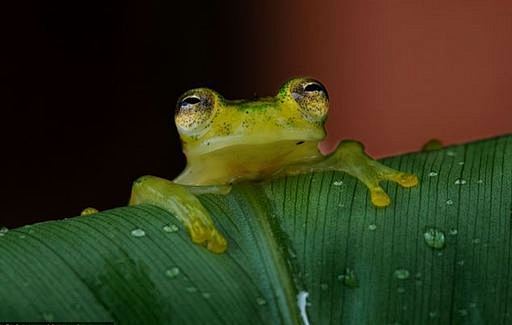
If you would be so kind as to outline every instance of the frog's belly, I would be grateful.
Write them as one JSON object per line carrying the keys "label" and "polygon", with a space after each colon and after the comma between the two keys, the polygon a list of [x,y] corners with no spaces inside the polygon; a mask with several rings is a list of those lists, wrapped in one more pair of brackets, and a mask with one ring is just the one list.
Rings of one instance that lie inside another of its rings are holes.
{"label": "frog's belly", "polygon": [[245,180],[259,180],[269,178],[273,175],[287,166],[311,162],[319,159],[321,156],[317,148],[317,142],[306,142],[299,144],[288,141],[277,142],[272,144],[235,146],[218,150],[201,156],[200,158],[189,161],[185,170],[175,181],[179,183],[193,185],[203,185],[228,184]]}

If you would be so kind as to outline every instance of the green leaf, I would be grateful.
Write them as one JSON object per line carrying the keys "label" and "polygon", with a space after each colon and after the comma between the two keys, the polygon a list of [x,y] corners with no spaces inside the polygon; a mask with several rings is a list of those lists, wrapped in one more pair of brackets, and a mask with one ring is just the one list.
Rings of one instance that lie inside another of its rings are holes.
{"label": "green leaf", "polygon": [[301,290],[310,294],[305,312],[312,324],[464,323],[493,324],[512,322],[512,236],[511,227],[512,195],[512,135],[430,152],[410,154],[383,160],[388,166],[418,174],[421,180],[420,187],[405,190],[391,183],[384,185],[394,202],[384,210],[372,207],[365,187],[348,175],[336,172],[317,173],[279,179],[269,183],[236,185],[229,195],[201,195],[200,199],[229,241],[228,253],[216,255],[192,243],[174,217],[154,206],[124,207],[102,212],[95,215],[41,223],[0,233],[0,320],[16,321],[114,321],[118,324],[226,324],[269,323],[298,324],[303,322],[296,298]]}

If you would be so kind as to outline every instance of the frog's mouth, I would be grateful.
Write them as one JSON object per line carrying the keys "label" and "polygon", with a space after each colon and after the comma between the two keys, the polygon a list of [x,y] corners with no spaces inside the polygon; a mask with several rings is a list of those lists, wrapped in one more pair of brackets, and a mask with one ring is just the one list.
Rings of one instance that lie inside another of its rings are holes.
{"label": "frog's mouth", "polygon": [[228,137],[217,137],[211,138],[202,142],[196,143],[192,146],[184,144],[184,151],[187,155],[202,155],[218,151],[223,151],[227,152],[231,147],[233,150],[232,154],[236,154],[237,148],[249,147],[253,147],[255,151],[259,151],[264,155],[264,148],[270,148],[277,145],[281,146],[285,145],[289,148],[293,148],[295,146],[302,146],[306,144],[313,144],[316,146],[321,140],[325,138],[325,131],[319,129],[314,132],[302,132],[304,131],[288,132],[287,133],[279,136],[262,134],[257,136],[252,135],[250,136],[243,135],[237,136],[231,135]]}

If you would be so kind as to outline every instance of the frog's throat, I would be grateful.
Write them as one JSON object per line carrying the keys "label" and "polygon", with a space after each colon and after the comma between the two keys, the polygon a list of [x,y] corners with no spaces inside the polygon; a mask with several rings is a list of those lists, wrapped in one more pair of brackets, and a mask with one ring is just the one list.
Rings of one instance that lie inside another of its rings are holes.
{"label": "frog's throat", "polygon": [[214,137],[207,140],[190,143],[183,142],[183,151],[187,157],[192,157],[201,155],[231,147],[242,146],[249,146],[266,145],[271,146],[275,143],[287,141],[296,143],[313,142],[319,142],[325,138],[325,132],[322,128],[314,131],[308,130],[308,132],[299,131],[293,132],[288,132],[284,135],[277,136],[272,134],[262,134],[257,136],[251,135],[252,136],[242,135],[238,136],[234,135]]}

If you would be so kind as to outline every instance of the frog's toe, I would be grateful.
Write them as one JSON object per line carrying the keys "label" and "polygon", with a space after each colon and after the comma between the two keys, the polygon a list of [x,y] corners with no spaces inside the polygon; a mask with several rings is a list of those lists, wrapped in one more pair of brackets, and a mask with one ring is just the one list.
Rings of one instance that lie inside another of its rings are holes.
{"label": "frog's toe", "polygon": [[417,176],[413,174],[400,172],[397,172],[397,173],[393,179],[390,180],[393,180],[403,187],[412,187],[417,185],[419,181]]}
{"label": "frog's toe", "polygon": [[99,212],[98,210],[92,207],[88,207],[84,209],[83,209],[80,214],[81,216],[85,216],[94,214]]}
{"label": "frog's toe", "polygon": [[227,241],[223,236],[216,228],[212,226],[206,225],[198,220],[196,220],[190,225],[189,230],[190,236],[193,242],[199,244],[204,244],[210,252],[219,253],[223,253],[227,248]]}
{"label": "frog's toe", "polygon": [[370,191],[372,204],[377,207],[384,207],[388,206],[391,202],[390,198],[384,190],[380,187],[374,187],[370,189]]}

